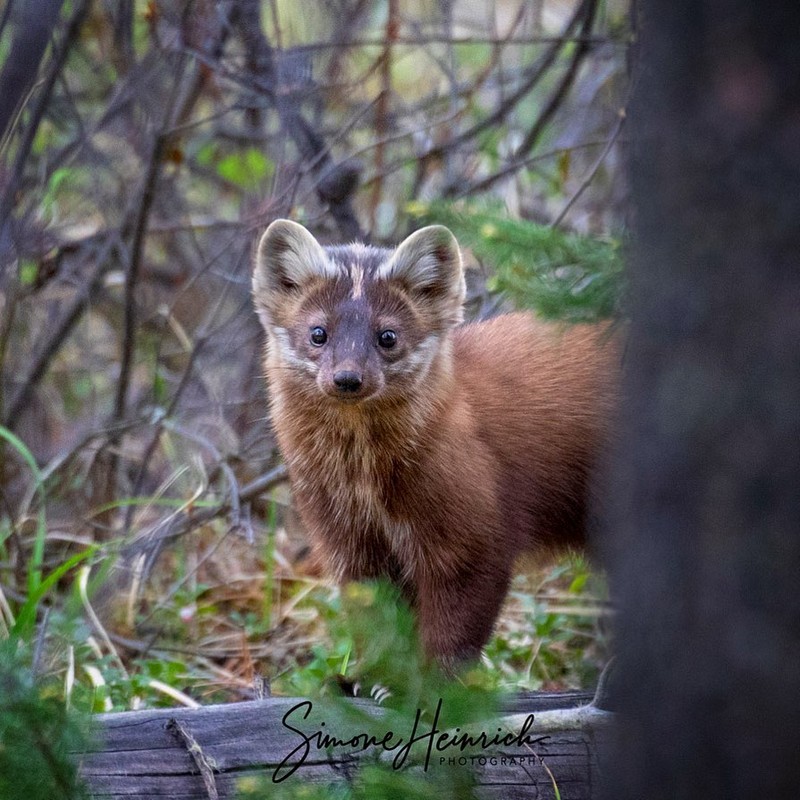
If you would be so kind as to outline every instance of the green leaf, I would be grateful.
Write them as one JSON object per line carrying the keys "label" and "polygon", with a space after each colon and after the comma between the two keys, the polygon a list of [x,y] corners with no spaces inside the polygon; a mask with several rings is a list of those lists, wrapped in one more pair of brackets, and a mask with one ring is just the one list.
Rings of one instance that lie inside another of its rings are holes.
{"label": "green leaf", "polygon": [[68,712],[65,706],[32,681],[28,668],[21,658],[19,644],[15,639],[0,643],[0,766],[0,798],[24,798],[28,800],[74,800],[87,796],[77,774],[77,761],[69,753],[82,752],[86,747],[86,732],[76,716]]}
{"label": "green leaf", "polygon": [[71,188],[78,189],[85,172],[82,168],[70,167],[62,167],[55,170],[50,176],[41,201],[41,207],[46,216],[52,216],[60,193]]}
{"label": "green leaf", "polygon": [[573,594],[578,594],[582,592],[585,587],[589,577],[589,572],[583,572],[575,576],[569,587],[569,592]]}
{"label": "green leaf", "polygon": [[35,623],[37,606],[51,588],[70,570],[92,555],[100,548],[96,545],[92,545],[85,550],[77,553],[61,564],[36,585],[19,611],[14,625],[11,629],[12,636],[23,638],[32,631]]}
{"label": "green leaf", "polygon": [[197,152],[196,159],[199,164],[203,166],[209,166],[213,163],[217,150],[217,145],[214,141],[205,143]]}
{"label": "green leaf", "polygon": [[26,259],[21,261],[19,267],[19,281],[22,286],[32,286],[36,281],[38,274],[38,267],[35,262]]}
{"label": "green leaf", "polygon": [[217,172],[221,177],[245,190],[255,189],[268,177],[274,172],[274,166],[271,161],[258,150],[254,148],[250,148],[242,153],[236,153],[223,157],[217,165]]}
{"label": "green leaf", "polygon": [[160,406],[166,406],[169,400],[169,388],[166,380],[159,367],[157,365],[153,378],[153,398],[155,403]]}
{"label": "green leaf", "polygon": [[11,431],[0,425],[0,439],[5,439],[23,459],[31,471],[34,479],[34,490],[40,495],[40,507],[37,514],[37,525],[32,556],[28,565],[28,593],[35,593],[41,581],[41,567],[43,560],[46,535],[45,497],[43,483],[43,476],[33,455],[24,442]]}

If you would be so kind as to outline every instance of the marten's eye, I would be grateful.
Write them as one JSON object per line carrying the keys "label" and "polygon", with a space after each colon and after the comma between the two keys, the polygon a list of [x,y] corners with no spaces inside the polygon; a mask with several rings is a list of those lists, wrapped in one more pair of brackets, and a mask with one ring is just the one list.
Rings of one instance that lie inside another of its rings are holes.
{"label": "marten's eye", "polygon": [[389,349],[393,348],[397,341],[397,334],[392,330],[388,329],[380,332],[378,336],[378,343],[382,348]]}
{"label": "marten's eye", "polygon": [[328,338],[325,329],[319,326],[316,326],[311,329],[310,336],[310,341],[316,346],[321,346],[325,344]]}

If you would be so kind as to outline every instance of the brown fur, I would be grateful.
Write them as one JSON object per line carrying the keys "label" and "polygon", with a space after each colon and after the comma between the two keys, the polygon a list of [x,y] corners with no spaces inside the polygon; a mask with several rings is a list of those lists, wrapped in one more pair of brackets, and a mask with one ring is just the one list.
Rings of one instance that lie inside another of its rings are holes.
{"label": "brown fur", "polygon": [[[541,323],[528,314],[512,314],[456,328],[453,303],[461,303],[458,287],[452,282],[438,294],[426,284],[424,294],[415,285],[395,286],[366,264],[361,299],[357,280],[312,278],[288,290],[293,296],[273,303],[284,289],[256,278],[256,300],[271,336],[266,363],[274,426],[291,474],[295,502],[328,568],[341,580],[389,576],[415,607],[426,651],[445,662],[476,656],[489,636],[510,582],[514,561],[523,552],[583,544],[590,473],[604,437],[610,415],[617,358],[605,328],[592,326],[563,327]],[[331,387],[331,377],[344,363],[363,374],[364,398],[341,399]],[[361,334],[386,326],[396,328],[405,350],[396,355],[382,352]],[[421,363],[427,335],[439,330],[423,375],[399,373],[397,365]],[[328,350],[306,345],[308,327],[327,324],[332,332]],[[455,282],[460,274],[459,256],[436,251]],[[390,254],[377,250],[376,263],[383,263]],[[363,324],[357,322],[365,308],[369,313]],[[343,338],[350,348],[336,350]]]}

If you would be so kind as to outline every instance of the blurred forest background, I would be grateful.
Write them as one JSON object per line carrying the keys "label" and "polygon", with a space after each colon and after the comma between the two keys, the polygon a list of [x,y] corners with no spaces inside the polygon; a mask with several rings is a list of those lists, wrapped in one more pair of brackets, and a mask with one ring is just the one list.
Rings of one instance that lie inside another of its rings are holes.
{"label": "blurred forest background", "polygon": [[[304,565],[304,543],[269,427],[261,361],[263,339],[249,296],[253,240],[274,218],[289,216],[307,225],[323,241],[395,242],[421,223],[434,220],[451,226],[465,248],[470,276],[470,314],[486,314],[517,304],[552,317],[587,319],[616,314],[627,189],[621,171],[632,25],[628,0],[321,0],[312,4],[281,0],[7,0],[0,13],[0,633],[17,633],[36,642],[37,669],[56,678],[74,705],[98,709],[250,696],[256,673],[297,694],[349,666],[354,643],[325,631],[341,613],[343,597]],[[582,558],[531,570],[517,582],[485,661],[495,681],[528,688],[588,685],[604,659],[607,610],[601,583]]]}

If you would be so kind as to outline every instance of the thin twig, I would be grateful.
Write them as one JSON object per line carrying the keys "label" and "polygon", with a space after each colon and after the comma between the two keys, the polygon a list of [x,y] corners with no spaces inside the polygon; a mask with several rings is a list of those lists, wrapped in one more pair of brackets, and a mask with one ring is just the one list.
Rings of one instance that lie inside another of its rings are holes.
{"label": "thin twig", "polygon": [[53,329],[48,339],[40,350],[21,386],[11,403],[5,418],[5,424],[9,429],[14,429],[23,410],[28,406],[34,390],[46,372],[52,360],[65,343],[67,338],[100,287],[104,276],[111,266],[113,253],[119,248],[119,233],[114,231],[108,233],[102,247],[95,253],[93,270],[78,291],[58,324]]}
{"label": "thin twig", "polygon": [[180,436],[206,448],[215,460],[218,467],[224,475],[229,485],[229,506],[232,517],[231,526],[237,528],[240,524],[240,518],[241,514],[239,496],[239,486],[233,471],[214,444],[206,437],[194,432],[171,420],[165,419],[162,424],[166,429],[174,432]]}
{"label": "thin twig", "polygon": [[[140,572],[146,574],[152,567],[163,548],[169,540],[178,538],[191,530],[232,512],[232,503],[224,502],[217,506],[196,511],[182,511],[159,523],[153,531],[133,542],[124,549],[121,555],[122,562],[130,564],[141,560]],[[270,489],[288,479],[288,472],[285,465],[281,464],[237,490],[235,502],[239,505],[244,505]],[[197,566],[201,565],[215,553],[231,530],[218,540],[200,560]],[[192,575],[187,575],[172,587],[165,599],[172,598],[188,581]],[[142,622],[146,622],[155,612],[155,607],[146,618]]]}
{"label": "thin twig", "polygon": [[241,0],[234,20],[247,53],[247,66],[250,71],[256,89],[274,105],[285,131],[291,138],[303,161],[315,165],[312,171],[317,178],[316,191],[321,202],[326,204],[342,236],[347,240],[365,239],[352,204],[352,195],[357,187],[360,172],[354,165],[342,164],[334,165],[324,139],[302,115],[295,92],[282,91],[273,49],[261,27],[261,5],[254,0]]}
{"label": "thin twig", "polygon": [[447,142],[431,150],[431,154],[439,155],[445,149],[453,149],[474,138],[483,131],[500,123],[522,99],[529,94],[553,64],[558,54],[565,44],[570,40],[569,33],[580,20],[584,12],[584,7],[586,3],[582,3],[564,26],[563,35],[552,40],[551,45],[532,69],[524,82],[500,104],[496,107],[492,113],[486,118]]}
{"label": "thin twig", "polygon": [[[377,100],[375,112],[375,134],[378,144],[375,149],[375,159],[376,171],[380,172],[384,163],[385,151],[382,141],[387,136],[389,122],[388,118],[392,89],[392,45],[397,36],[399,27],[398,4],[397,0],[388,0],[387,16],[384,45],[379,61],[379,67],[381,87]],[[382,193],[382,183],[379,179],[373,186],[370,204],[371,229],[375,228],[377,220],[377,213]]]}
{"label": "thin twig", "polygon": [[[517,171],[525,158],[538,141],[571,88],[577,75],[578,69],[588,50],[589,42],[585,39],[580,41],[571,60],[567,70],[550,96],[536,120],[507,164],[492,174],[459,189],[455,196],[460,197],[487,190],[499,181]],[[591,30],[597,9],[597,0],[585,0],[579,7],[570,24],[582,18],[582,29],[586,32]]]}
{"label": "thin twig", "polygon": [[604,148],[580,185],[570,198],[561,211],[551,224],[551,227],[558,227],[574,205],[591,183],[599,169],[605,160],[617,140],[623,129],[626,117],[625,109],[620,109],[617,122]]}
{"label": "thin twig", "polygon": [[[166,419],[173,415],[184,392],[188,386],[194,371],[195,364],[207,340],[203,337],[198,337],[194,344],[179,384],[162,418],[157,421],[154,431],[142,457],[141,462],[132,490],[132,496],[138,496],[147,476],[147,469],[158,445],[165,418]],[[129,506],[126,512],[123,528],[126,535],[129,531],[133,520],[134,506]]]}
{"label": "thin twig", "polygon": [[145,235],[155,192],[155,187],[161,166],[165,143],[165,136],[159,132],[154,136],[146,174],[143,181],[130,251],[129,261],[126,271],[124,294],[123,346],[121,355],[119,375],[114,403],[113,422],[117,423],[125,417],[135,341],[136,327],[136,305],[134,296],[142,260]]}
{"label": "thin twig", "polygon": [[181,743],[193,760],[201,775],[207,795],[210,800],[218,800],[219,795],[214,776],[214,770],[218,768],[213,758],[204,754],[200,745],[185,726],[173,717],[167,724],[167,730]]}
{"label": "thin twig", "polygon": [[[536,121],[520,144],[515,155],[517,156],[528,153],[538,142],[544,130],[570,90],[576,78],[579,66],[589,50],[589,44],[585,41],[580,41],[577,45],[567,70],[545,105]],[[597,0],[588,0],[585,4],[584,19],[582,26],[584,32],[590,31],[593,24],[597,8]]]}
{"label": "thin twig", "polygon": [[72,14],[66,25],[65,32],[52,58],[35,101],[23,136],[18,149],[13,170],[0,200],[0,231],[2,231],[14,205],[14,201],[20,186],[26,162],[58,76],[63,68],[68,53],[79,32],[89,8],[90,0],[80,0],[75,6]]}
{"label": "thin twig", "polygon": [[271,470],[250,482],[240,489],[239,494],[239,499],[240,503],[248,502],[278,484],[288,479],[288,472],[285,465],[280,465]]}
{"label": "thin twig", "polygon": [[[523,46],[535,44],[559,44],[563,42],[585,42],[589,44],[603,44],[614,40],[607,37],[581,34],[573,36],[551,35],[527,36],[515,36],[511,38],[492,36],[460,36],[422,35],[408,36],[398,35],[394,40],[394,44],[411,47],[416,47],[434,44],[461,45],[488,45],[497,46],[514,45]],[[342,48],[367,48],[382,47],[386,42],[382,39],[356,39],[348,41],[329,41],[298,44],[292,49],[309,51]]]}

